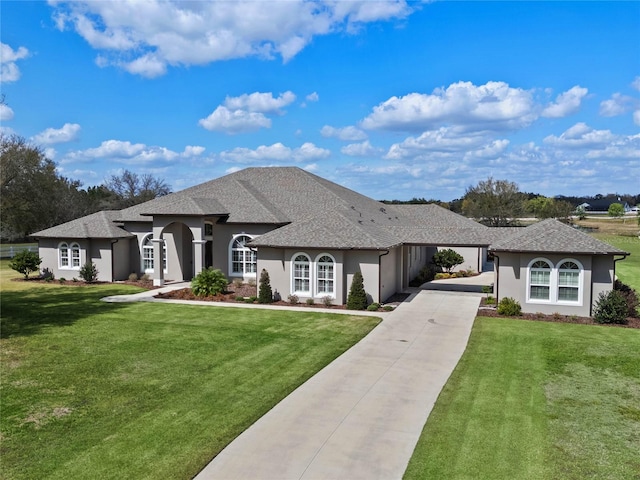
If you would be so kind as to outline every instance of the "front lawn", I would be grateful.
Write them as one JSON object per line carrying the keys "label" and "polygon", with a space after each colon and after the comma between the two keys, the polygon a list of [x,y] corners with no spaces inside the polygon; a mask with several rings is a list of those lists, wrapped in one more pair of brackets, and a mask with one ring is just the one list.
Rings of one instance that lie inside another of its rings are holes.
{"label": "front lawn", "polygon": [[143,303],[109,305],[98,300],[104,296],[135,291],[132,287],[107,285],[89,286],[31,285],[27,282],[6,282],[6,272],[2,272],[2,331],[0,367],[2,408],[1,435],[2,478],[18,479],[153,478],[188,479],[194,475],[227,444],[286,395],[373,329],[380,319],[345,315]]}
{"label": "front lawn", "polygon": [[640,331],[630,329],[477,317],[467,349],[441,394],[428,420],[405,475],[406,479],[450,479],[454,478],[511,479],[639,479],[640,465]]}
{"label": "front lawn", "polygon": [[616,274],[622,282],[632,287],[640,294],[640,239],[636,236],[608,235],[600,234],[593,234],[594,237],[631,254],[631,255],[616,263]]}

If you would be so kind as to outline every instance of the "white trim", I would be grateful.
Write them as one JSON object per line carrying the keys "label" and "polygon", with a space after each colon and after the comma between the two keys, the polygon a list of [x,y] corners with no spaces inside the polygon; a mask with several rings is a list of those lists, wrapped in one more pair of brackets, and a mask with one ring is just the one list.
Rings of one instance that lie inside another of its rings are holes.
{"label": "white trim", "polygon": [[[526,303],[531,304],[561,305],[572,306],[582,306],[584,302],[584,266],[580,261],[574,258],[564,258],[555,263],[544,257],[538,257],[531,260],[527,266],[526,273]],[[577,287],[578,293],[578,298],[576,301],[564,300],[559,300],[559,292],[561,287],[559,278],[561,270],[559,267],[567,262],[572,262],[578,266],[578,283]],[[549,291],[549,299],[531,299],[531,277],[532,265],[539,261],[544,261],[550,266]]]}
{"label": "white trim", "polygon": [[[65,270],[80,271],[82,264],[82,250],[78,242],[73,242],[63,241],[58,244],[57,248],[58,266],[59,270]],[[62,259],[62,248],[63,244],[65,248],[67,253],[66,258],[66,265],[63,264]],[[74,265],[74,260],[77,258],[78,262],[78,265]],[[77,257],[74,254],[77,252]]]}
{"label": "white trim", "polygon": [[[313,271],[315,275],[314,290],[315,296],[320,297],[330,296],[335,299],[336,293],[336,285],[337,281],[336,277],[337,269],[337,263],[334,256],[328,253],[321,253],[317,255],[313,265]],[[323,257],[329,257],[332,261],[332,277],[324,280],[331,280],[333,287],[331,291],[325,292],[320,292],[319,284],[320,278],[319,272],[320,260]]]}
{"label": "white trim", "polygon": [[[311,257],[305,252],[298,252],[291,256],[290,265],[291,265],[290,286],[290,290],[293,294],[297,295],[301,295],[307,297],[313,297],[314,274],[314,267],[313,269],[314,262],[311,261]],[[306,257],[307,262],[309,290],[297,290],[295,287],[296,280],[299,279],[304,280],[304,277],[296,277],[295,270],[296,258],[300,256]]]}
{"label": "white trim", "polygon": [[[237,249],[237,251],[243,252],[243,259],[234,261],[233,255],[234,249],[234,243],[241,237],[246,237],[250,240],[254,238],[254,236],[246,233],[233,234],[228,247],[228,267],[229,277],[252,278],[256,278],[257,274],[257,252],[246,246],[242,249]],[[242,272],[234,271],[234,263],[242,263]],[[252,264],[255,265],[255,271],[251,272],[247,272],[247,266]],[[250,259],[247,262],[246,255],[248,251],[250,255]]]}
{"label": "white trim", "polygon": [[[168,264],[167,245],[164,239],[153,239],[153,233],[148,233],[143,236],[140,242],[140,268],[143,274],[153,274],[155,269],[154,246],[153,242],[161,242],[163,245],[163,253],[164,273],[168,273]],[[145,268],[145,260],[149,260],[153,262],[154,268]],[[151,258],[149,259],[145,257],[145,249],[151,252]],[[146,245],[147,239],[149,239],[149,245]]]}

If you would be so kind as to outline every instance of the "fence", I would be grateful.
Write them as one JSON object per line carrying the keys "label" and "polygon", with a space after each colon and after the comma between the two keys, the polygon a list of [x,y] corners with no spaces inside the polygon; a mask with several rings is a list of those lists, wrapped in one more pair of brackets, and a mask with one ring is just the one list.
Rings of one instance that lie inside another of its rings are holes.
{"label": "fence", "polygon": [[6,245],[0,245],[0,258],[4,259],[8,258],[12,258],[18,253],[22,251],[26,250],[37,253],[38,251],[38,245],[36,244]]}

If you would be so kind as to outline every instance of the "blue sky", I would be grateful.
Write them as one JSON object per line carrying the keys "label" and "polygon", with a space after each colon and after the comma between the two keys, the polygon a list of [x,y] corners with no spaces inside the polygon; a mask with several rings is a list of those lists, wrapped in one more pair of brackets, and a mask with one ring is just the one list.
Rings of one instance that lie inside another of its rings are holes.
{"label": "blue sky", "polygon": [[489,2],[320,1],[116,2],[1,2],[1,87],[6,103],[0,110],[3,133],[16,133],[41,146],[63,175],[92,187],[125,169],[164,178],[174,191],[250,166],[295,165],[377,199],[422,197],[449,200],[462,196],[466,188],[491,176],[516,182],[521,189],[550,196],[640,192],[640,2]]}

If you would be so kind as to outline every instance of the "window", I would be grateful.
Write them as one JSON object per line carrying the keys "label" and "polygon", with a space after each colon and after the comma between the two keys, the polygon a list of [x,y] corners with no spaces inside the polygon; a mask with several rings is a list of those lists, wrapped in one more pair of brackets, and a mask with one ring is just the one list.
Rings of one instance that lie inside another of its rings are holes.
{"label": "window", "polygon": [[530,266],[529,281],[529,298],[532,300],[550,300],[551,272],[551,265],[544,260],[537,260]]}
{"label": "window", "polygon": [[581,269],[575,261],[564,261],[558,268],[558,301],[565,302],[579,302],[580,284],[580,273]]}
{"label": "window", "polygon": [[574,259],[565,259],[560,261],[554,266],[551,262],[546,259],[535,259],[529,264],[528,275],[528,296],[527,301],[534,303],[538,302],[551,303],[566,303],[581,304],[582,300],[582,296],[583,268],[579,261]]}
{"label": "window", "polygon": [[59,265],[61,269],[80,269],[81,263],[80,248],[79,244],[75,243],[70,244],[64,242],[59,245],[58,249],[59,253]]}
{"label": "window", "polygon": [[[152,234],[149,234],[144,237],[142,244],[142,270],[146,273],[154,273],[154,247],[152,239]],[[167,270],[167,249],[166,244],[167,243],[163,242],[163,268],[166,273]]]}
{"label": "window", "polygon": [[310,279],[310,258],[303,254],[297,254],[294,259],[293,264],[293,291],[296,293],[311,294],[310,288],[311,284]]}
{"label": "window", "polygon": [[243,276],[247,275],[251,276],[255,276],[257,269],[257,253],[246,246],[246,243],[251,240],[252,237],[245,235],[239,235],[232,240],[231,249],[231,275],[238,276]]}
{"label": "window", "polygon": [[318,259],[316,265],[317,287],[317,295],[334,295],[335,273],[335,263],[332,257],[328,255],[321,255]]}

